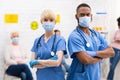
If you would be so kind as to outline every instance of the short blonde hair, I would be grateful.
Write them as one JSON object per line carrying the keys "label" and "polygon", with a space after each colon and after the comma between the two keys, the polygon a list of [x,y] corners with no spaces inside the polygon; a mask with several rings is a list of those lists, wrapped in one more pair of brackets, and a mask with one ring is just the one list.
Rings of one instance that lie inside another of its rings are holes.
{"label": "short blonde hair", "polygon": [[51,18],[55,20],[56,19],[55,15],[53,11],[49,9],[45,9],[41,14],[41,20],[45,18]]}
{"label": "short blonde hair", "polygon": [[19,37],[19,32],[15,31],[13,32],[11,32],[10,36],[11,34],[11,38],[15,37]]}

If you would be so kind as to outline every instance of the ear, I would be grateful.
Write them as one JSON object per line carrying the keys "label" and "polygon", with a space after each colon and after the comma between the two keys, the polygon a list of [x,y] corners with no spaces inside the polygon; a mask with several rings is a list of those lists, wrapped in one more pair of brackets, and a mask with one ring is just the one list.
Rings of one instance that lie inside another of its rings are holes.
{"label": "ear", "polygon": [[75,17],[78,23],[79,23],[79,20],[76,13]]}
{"label": "ear", "polygon": [[40,21],[41,25],[43,23],[41,19]]}
{"label": "ear", "polygon": [[76,13],[75,17],[78,21],[77,15]]}

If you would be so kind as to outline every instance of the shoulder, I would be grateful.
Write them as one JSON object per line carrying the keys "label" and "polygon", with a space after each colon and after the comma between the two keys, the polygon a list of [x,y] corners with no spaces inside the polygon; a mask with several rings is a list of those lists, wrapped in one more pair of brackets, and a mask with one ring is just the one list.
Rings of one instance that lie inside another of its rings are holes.
{"label": "shoulder", "polygon": [[98,37],[102,36],[101,35],[101,33],[95,30],[91,29],[90,30],[91,32]]}
{"label": "shoulder", "polygon": [[95,34],[99,34],[101,33],[93,29],[90,29],[91,32]]}
{"label": "shoulder", "polygon": [[9,49],[13,46],[10,44],[8,45],[4,48]]}
{"label": "shoulder", "polygon": [[68,40],[73,40],[71,41],[77,40],[81,40],[81,36],[80,35],[77,31],[78,30],[74,29],[69,36]]}
{"label": "shoulder", "polygon": [[36,38],[35,37],[34,43],[36,43],[43,37],[41,36]]}
{"label": "shoulder", "polygon": [[115,33],[120,33],[120,30],[116,30]]}
{"label": "shoulder", "polygon": [[56,34],[56,37],[57,41],[62,41],[60,40],[65,41],[66,41],[64,37],[60,35]]}

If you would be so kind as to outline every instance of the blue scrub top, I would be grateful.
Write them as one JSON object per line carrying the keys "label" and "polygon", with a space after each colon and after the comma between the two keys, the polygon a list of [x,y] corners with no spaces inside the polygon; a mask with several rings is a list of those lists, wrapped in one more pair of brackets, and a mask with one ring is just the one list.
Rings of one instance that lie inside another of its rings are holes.
{"label": "blue scrub top", "polygon": [[[63,53],[66,54],[66,44],[65,39],[61,36],[56,34],[55,43],[54,40],[55,35],[51,36],[49,40],[45,43],[44,40],[44,36],[42,36],[40,40],[41,46],[39,44],[38,48],[36,48],[39,38],[37,38],[34,42],[34,44],[31,50],[31,51],[36,53],[36,59],[46,60],[51,58],[53,56],[51,54],[53,42],[54,42],[54,47],[53,52],[55,53],[60,50],[65,52]],[[49,67],[42,69],[37,69],[36,76],[37,74],[37,80],[65,80],[64,77],[64,73],[63,73],[61,65],[57,67]]]}
{"label": "blue scrub top", "polygon": [[[93,64],[83,64],[76,58],[75,53],[77,52],[79,52],[86,51],[84,52],[91,51],[95,52],[99,50],[103,50],[107,48],[108,46],[108,44],[106,40],[102,37],[100,33],[94,30],[89,30],[90,34],[90,36],[86,35],[83,31],[78,28],[76,28],[70,35],[68,41],[68,49],[71,56],[72,59],[73,57],[73,59],[69,72],[68,80],[100,80],[101,78],[101,73],[100,62]],[[89,43],[90,45],[88,48],[86,45],[86,43]]]}

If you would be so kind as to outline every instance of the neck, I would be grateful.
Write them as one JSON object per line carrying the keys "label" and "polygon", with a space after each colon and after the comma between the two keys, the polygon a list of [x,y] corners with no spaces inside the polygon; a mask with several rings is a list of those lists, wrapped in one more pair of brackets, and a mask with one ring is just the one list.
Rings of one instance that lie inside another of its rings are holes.
{"label": "neck", "polygon": [[12,45],[16,46],[20,44],[17,43],[13,43],[12,41]]}
{"label": "neck", "polygon": [[53,30],[49,32],[45,32],[45,37],[49,38],[51,36],[54,34]]}
{"label": "neck", "polygon": [[90,27],[84,28],[80,26],[77,27],[82,30],[84,33],[89,35],[89,28]]}

